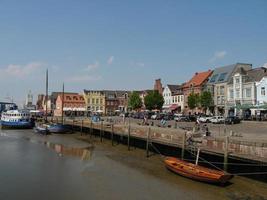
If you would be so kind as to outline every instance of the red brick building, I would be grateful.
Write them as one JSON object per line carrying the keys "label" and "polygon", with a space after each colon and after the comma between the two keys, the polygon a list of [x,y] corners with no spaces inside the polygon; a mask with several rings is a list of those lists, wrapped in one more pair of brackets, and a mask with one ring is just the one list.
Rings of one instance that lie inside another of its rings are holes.
{"label": "red brick building", "polygon": [[156,79],[155,82],[154,86],[154,90],[157,90],[159,93],[160,94],[162,95],[163,93],[163,87],[161,81],[161,79]]}
{"label": "red brick building", "polygon": [[201,72],[196,72],[194,76],[187,82],[184,84],[183,88],[185,104],[185,112],[187,113],[192,112],[190,113],[197,112],[201,112],[201,109],[197,108],[193,111],[189,109],[188,104],[188,97],[191,93],[200,94],[204,90],[209,79],[213,71],[211,70],[207,70],[209,71]]}
{"label": "red brick building", "polygon": [[[75,94],[71,93],[67,94],[64,94],[64,103],[63,107],[64,115],[69,116],[79,116],[84,115],[86,110],[85,101],[83,95]],[[54,116],[61,116],[62,114],[62,102],[63,104],[62,98],[62,94],[61,94],[57,96],[56,104],[56,108],[54,111]]]}

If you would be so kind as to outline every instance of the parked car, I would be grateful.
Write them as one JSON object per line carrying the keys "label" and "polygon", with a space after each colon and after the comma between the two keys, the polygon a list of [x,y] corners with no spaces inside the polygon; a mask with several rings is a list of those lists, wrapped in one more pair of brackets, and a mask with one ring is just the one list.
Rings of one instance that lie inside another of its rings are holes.
{"label": "parked car", "polygon": [[177,122],[189,122],[190,120],[188,116],[187,116],[181,115],[183,116],[176,117],[175,120]]}
{"label": "parked car", "polygon": [[178,121],[181,116],[182,116],[184,115],[180,114],[175,113],[174,116],[174,120],[177,121]]}
{"label": "parked car", "polygon": [[173,120],[174,118],[173,114],[171,113],[167,113],[163,115],[163,119],[166,120]]}
{"label": "parked car", "polygon": [[213,117],[212,117],[211,121],[210,119],[211,123],[217,124],[224,123],[225,122],[225,118],[222,116],[215,116]]}
{"label": "parked car", "polygon": [[199,122],[203,123],[207,123],[211,122],[212,116],[202,116],[198,118]]}
{"label": "parked car", "polygon": [[241,122],[240,118],[236,116],[229,116],[225,119],[225,123],[228,124],[236,124]]}

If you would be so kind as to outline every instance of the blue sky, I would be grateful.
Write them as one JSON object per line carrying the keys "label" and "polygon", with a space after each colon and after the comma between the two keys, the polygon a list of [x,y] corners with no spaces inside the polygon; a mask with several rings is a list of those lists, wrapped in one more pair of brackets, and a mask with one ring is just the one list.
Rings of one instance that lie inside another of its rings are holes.
{"label": "blue sky", "polygon": [[181,83],[188,80],[194,72],[201,71],[238,62],[245,62],[252,63],[254,67],[262,66],[267,60],[267,1],[263,0],[207,1],[209,0],[198,1],[188,0],[184,1],[172,0],[137,0],[133,1],[125,0],[92,0],[25,0],[21,1],[7,0],[1,0],[0,6],[0,99],[4,99],[7,95],[12,96],[19,102],[23,101],[28,90],[32,90],[35,95],[45,91],[45,69],[49,68],[49,92],[61,90],[62,83],[64,80],[66,90],[80,92],[84,89],[145,89],[153,87],[154,79],[161,78],[163,83]]}

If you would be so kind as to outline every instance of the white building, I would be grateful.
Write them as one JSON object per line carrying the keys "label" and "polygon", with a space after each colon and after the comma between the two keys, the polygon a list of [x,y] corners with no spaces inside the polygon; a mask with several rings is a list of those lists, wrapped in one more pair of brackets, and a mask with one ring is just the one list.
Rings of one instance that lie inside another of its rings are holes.
{"label": "white building", "polygon": [[267,104],[267,76],[264,76],[260,81],[256,82],[256,85],[257,105],[262,105]]}
{"label": "white building", "polygon": [[164,109],[168,111],[172,111],[183,112],[184,108],[184,97],[182,87],[181,85],[168,85],[164,88],[163,93],[164,102],[163,109]]}
{"label": "white building", "polygon": [[260,81],[263,77],[267,75],[266,73],[266,69],[264,68],[258,68],[247,70],[242,69],[244,68],[240,68],[239,70],[235,72],[229,84],[228,85],[228,94],[227,103],[229,107],[232,107],[229,114],[239,115],[242,116],[246,115],[251,115],[250,110],[253,107],[257,104],[257,96],[256,83]]}

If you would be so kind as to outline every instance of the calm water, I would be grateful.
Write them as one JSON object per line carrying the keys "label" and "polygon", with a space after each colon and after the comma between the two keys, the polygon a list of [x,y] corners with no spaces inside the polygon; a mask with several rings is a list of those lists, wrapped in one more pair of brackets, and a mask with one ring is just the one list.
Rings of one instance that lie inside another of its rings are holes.
{"label": "calm water", "polygon": [[128,152],[126,146],[120,145],[112,147],[109,140],[100,144],[96,138],[93,146],[85,142],[74,139],[74,136],[63,135],[44,136],[36,135],[30,130],[22,130],[18,131],[12,130],[2,130],[0,136],[0,200],[43,200],[72,200],[95,199],[179,199],[187,200],[188,199],[267,199],[267,184],[240,177],[234,178],[228,186],[222,187],[196,182],[173,174],[164,168],[159,156],[153,156],[146,160],[144,150],[134,149]]}

